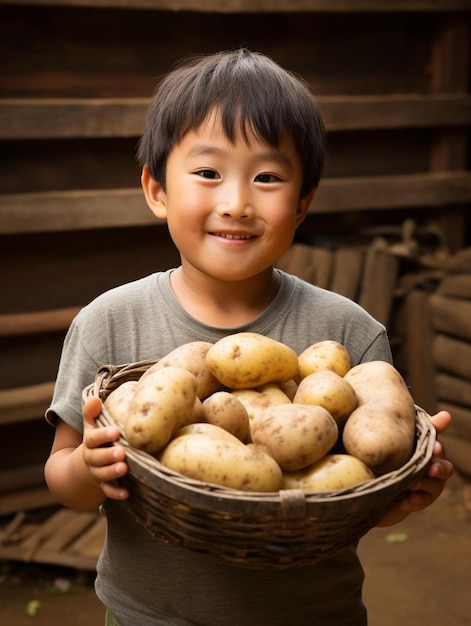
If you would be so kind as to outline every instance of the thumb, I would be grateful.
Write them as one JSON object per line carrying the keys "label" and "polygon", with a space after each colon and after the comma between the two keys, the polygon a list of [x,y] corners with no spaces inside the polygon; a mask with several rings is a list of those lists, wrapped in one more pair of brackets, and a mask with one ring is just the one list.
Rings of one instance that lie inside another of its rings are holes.
{"label": "thumb", "polygon": [[447,411],[440,411],[431,417],[431,421],[436,430],[438,435],[442,433],[450,426],[452,419],[450,413]]}
{"label": "thumb", "polygon": [[102,404],[100,399],[96,397],[92,397],[87,399],[83,407],[83,414],[84,422],[89,425],[95,426],[94,420],[100,415]]}

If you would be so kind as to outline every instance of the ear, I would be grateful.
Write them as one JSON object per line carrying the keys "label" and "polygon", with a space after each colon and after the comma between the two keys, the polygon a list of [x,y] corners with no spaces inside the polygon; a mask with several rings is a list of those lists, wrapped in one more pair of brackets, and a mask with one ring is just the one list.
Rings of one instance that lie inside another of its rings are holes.
{"label": "ear", "polygon": [[166,194],[161,183],[158,182],[153,179],[146,165],[145,167],[144,165],[141,176],[141,184],[147,204],[156,217],[160,219],[165,219],[167,215],[166,200]]}
{"label": "ear", "polygon": [[308,212],[310,204],[311,204],[315,195],[316,189],[317,188],[313,188],[307,195],[303,197],[299,200],[297,209],[296,214],[296,227],[298,227],[304,220]]}

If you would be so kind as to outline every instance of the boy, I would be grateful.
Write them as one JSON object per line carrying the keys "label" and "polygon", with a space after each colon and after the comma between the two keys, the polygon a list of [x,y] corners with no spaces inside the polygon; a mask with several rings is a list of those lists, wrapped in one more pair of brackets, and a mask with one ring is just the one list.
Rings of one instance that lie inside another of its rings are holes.
{"label": "boy", "polygon": [[[142,185],[147,204],[157,217],[166,219],[170,233],[180,253],[181,266],[111,290],[83,309],[74,321],[65,341],[54,398],[46,417],[56,425],[56,435],[46,467],[48,486],[61,502],[75,509],[94,509],[102,504],[108,520],[108,537],[98,564],[96,590],[114,622],[123,626],[180,625],[274,625],[358,626],[366,624],[366,611],[361,598],[363,574],[354,546],[315,566],[282,571],[241,569],[220,564],[155,540],[124,510],[121,501],[129,496],[117,480],[127,472],[124,450],[107,445],[119,436],[116,428],[98,428],[94,421],[100,410],[100,400],[91,398],[81,414],[81,390],[92,381],[99,365],[160,358],[183,343],[199,340],[213,342],[228,334],[248,330],[270,336],[292,347],[298,354],[313,342],[333,338],[346,346],[354,363],[378,359],[392,361],[386,330],[355,303],[274,269],[275,262],[287,250],[312,201],[321,174],[324,148],[324,131],[321,117],[306,85],[266,57],[243,49],[194,59],[172,71],[159,86],[149,112],[138,155],[142,168]],[[412,511],[422,509],[438,497],[453,469],[437,443],[435,463],[407,499],[391,511],[384,523],[395,523]],[[433,418],[438,432],[447,426],[451,416],[442,412]]]}

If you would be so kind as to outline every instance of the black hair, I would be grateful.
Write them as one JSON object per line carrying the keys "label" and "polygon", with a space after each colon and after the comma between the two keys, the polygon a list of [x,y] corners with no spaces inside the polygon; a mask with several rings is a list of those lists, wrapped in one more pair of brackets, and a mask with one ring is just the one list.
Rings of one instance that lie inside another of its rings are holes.
{"label": "black hair", "polygon": [[237,50],[193,57],[177,65],[158,85],[149,109],[143,134],[138,147],[137,158],[141,166],[147,165],[152,178],[165,186],[165,169],[169,153],[188,131],[198,128],[212,110],[217,110],[227,137],[233,142],[238,131],[247,139],[248,128],[263,141],[277,148],[284,132],[290,136],[300,157],[303,167],[302,198],[318,185],[322,171],[325,152],[325,129],[318,107],[307,84],[303,79],[284,69],[266,55],[242,48]]}

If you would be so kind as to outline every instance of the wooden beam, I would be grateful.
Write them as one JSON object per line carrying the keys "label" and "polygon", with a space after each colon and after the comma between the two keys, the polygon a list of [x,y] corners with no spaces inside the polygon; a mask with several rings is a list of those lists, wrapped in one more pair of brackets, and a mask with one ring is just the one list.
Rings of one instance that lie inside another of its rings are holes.
{"label": "wooden beam", "polygon": [[457,205],[469,203],[471,199],[471,172],[439,172],[432,174],[421,174],[369,177],[333,178],[326,179],[321,182],[314,201],[310,208],[310,213],[339,213],[344,211],[385,210],[403,208],[423,209],[429,211],[431,207],[440,207],[450,205]]}
{"label": "wooden beam", "polygon": [[35,311],[23,313],[7,314],[0,315],[0,337],[11,336],[27,335],[51,332],[63,331],[68,328],[72,320],[79,311],[81,307],[69,307],[65,308],[43,311]]}
{"label": "wooden beam", "polygon": [[39,417],[42,419],[45,412],[51,402],[55,382],[46,382],[39,384],[11,389],[6,389],[0,390],[0,424],[9,424],[17,422],[26,421]]}
{"label": "wooden beam", "polygon": [[[155,225],[156,219],[147,207],[142,192],[138,187],[114,190],[95,190],[9,194],[0,196],[0,234],[11,234],[65,231],[147,225]],[[422,210],[465,204],[471,202],[471,172],[438,172],[410,175],[367,177],[332,178],[322,181],[310,210],[314,214],[334,214],[346,211],[385,210],[402,208]],[[156,223],[165,224],[162,219]]]}
{"label": "wooden beam", "polygon": [[[434,93],[447,92],[463,92],[468,90],[470,62],[470,36],[471,30],[469,20],[464,20],[456,17],[444,20],[432,46],[430,67],[431,77],[430,91]],[[430,153],[430,171],[459,170],[466,169],[468,161],[468,134],[465,128],[459,129],[453,129],[442,127],[434,133]],[[438,217],[438,224],[443,232],[451,253],[455,252],[465,246],[466,216],[462,213],[450,211]]]}
{"label": "wooden beam", "polygon": [[[372,13],[393,12],[452,12],[471,11],[469,0],[223,0],[206,0],[202,2],[198,0],[15,0],[16,5],[57,6],[101,7],[125,9],[144,9],[230,13],[245,12],[249,13],[258,12],[305,12],[356,13],[368,12]],[[7,0],[0,0],[0,4],[12,4]]]}
{"label": "wooden beam", "polygon": [[[130,137],[138,137],[142,132],[146,113],[150,102],[150,98],[111,98],[107,99],[49,98],[39,99],[7,98],[0,100],[0,139],[6,140],[25,139],[40,139]],[[324,96],[316,97],[329,132],[359,130],[407,128],[458,128],[471,125],[471,95],[464,93],[441,93],[428,95],[417,94],[409,95]]]}

